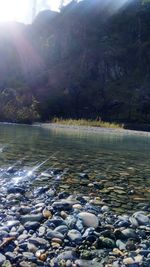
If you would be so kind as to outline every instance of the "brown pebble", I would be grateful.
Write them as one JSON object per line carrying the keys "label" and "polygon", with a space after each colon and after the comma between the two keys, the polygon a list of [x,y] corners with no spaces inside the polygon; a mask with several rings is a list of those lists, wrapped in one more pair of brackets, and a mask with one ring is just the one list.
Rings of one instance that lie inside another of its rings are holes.
{"label": "brown pebble", "polygon": [[47,258],[47,254],[45,253],[41,254],[40,254],[39,258],[38,256],[39,260],[40,260],[44,262],[45,262]]}
{"label": "brown pebble", "polygon": [[68,215],[65,211],[61,211],[61,214],[60,214],[63,219],[65,219],[69,216]]}
{"label": "brown pebble", "polygon": [[53,243],[57,243],[61,245],[62,244],[62,240],[58,238],[54,238],[50,241]]}
{"label": "brown pebble", "polygon": [[51,219],[52,218],[52,214],[49,210],[45,209],[43,211],[43,217],[47,219]]}
{"label": "brown pebble", "polygon": [[60,248],[61,245],[59,243],[53,242],[52,241],[51,246],[54,248]]}

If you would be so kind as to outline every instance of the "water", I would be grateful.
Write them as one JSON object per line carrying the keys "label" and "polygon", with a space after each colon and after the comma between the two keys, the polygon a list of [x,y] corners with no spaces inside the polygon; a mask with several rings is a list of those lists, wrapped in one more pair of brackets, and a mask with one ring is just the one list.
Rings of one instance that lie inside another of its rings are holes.
{"label": "water", "polygon": [[[0,124],[0,182],[2,187],[11,184],[18,184],[22,181],[33,178],[34,185],[43,185],[47,184],[53,186],[55,183],[60,190],[67,190],[73,193],[85,193],[83,195],[95,197],[95,203],[103,202],[111,206],[113,210],[120,212],[127,210],[132,212],[148,204],[150,199],[150,137],[140,136],[103,133],[99,134],[91,134],[58,130],[53,130],[37,127],[18,125],[8,125]],[[45,175],[55,169],[61,170],[54,175]]]}

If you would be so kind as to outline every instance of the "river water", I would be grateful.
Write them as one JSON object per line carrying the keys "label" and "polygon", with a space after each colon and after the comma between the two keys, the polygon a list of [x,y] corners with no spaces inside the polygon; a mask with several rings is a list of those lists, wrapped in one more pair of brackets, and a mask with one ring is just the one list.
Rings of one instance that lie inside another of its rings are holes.
{"label": "river water", "polygon": [[144,209],[148,209],[150,198],[150,137],[125,134],[100,133],[96,134],[74,131],[66,131],[58,129],[45,129],[41,127],[6,124],[0,124],[0,178],[1,188],[14,183],[18,185],[28,179],[32,179],[33,185],[50,186],[54,186],[62,191],[68,191],[73,194],[80,193],[84,194],[88,198],[95,196],[94,204],[99,206],[102,202],[110,206],[113,210],[120,213],[126,211],[131,212],[140,208]]}

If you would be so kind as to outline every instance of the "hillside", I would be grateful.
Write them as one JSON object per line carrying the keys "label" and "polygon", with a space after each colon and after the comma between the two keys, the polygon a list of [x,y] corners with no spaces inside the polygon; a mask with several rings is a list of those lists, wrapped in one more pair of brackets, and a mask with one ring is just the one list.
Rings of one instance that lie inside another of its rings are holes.
{"label": "hillside", "polygon": [[27,122],[31,122],[38,119],[45,121],[51,118],[56,117],[88,118],[93,119],[99,117],[104,120],[122,122],[127,122],[150,123],[150,8],[150,4],[147,0],[144,4],[141,0],[130,0],[124,5],[117,8],[112,0],[84,0],[80,2],[73,1],[67,6],[63,8],[60,13],[49,11],[44,11],[39,14],[32,25],[25,25],[17,23],[7,24],[0,25],[0,121]]}

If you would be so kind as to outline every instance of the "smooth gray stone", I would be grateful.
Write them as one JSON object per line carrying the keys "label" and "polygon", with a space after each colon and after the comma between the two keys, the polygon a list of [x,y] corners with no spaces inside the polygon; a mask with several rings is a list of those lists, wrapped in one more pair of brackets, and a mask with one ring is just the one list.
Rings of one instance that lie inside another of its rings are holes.
{"label": "smooth gray stone", "polygon": [[7,221],[6,225],[9,229],[15,226],[19,226],[20,225],[20,221],[18,220],[9,220],[11,221]]}
{"label": "smooth gray stone", "polygon": [[82,240],[82,236],[80,232],[74,229],[71,230],[67,233],[69,234],[67,234],[70,241],[73,242],[77,243]]}
{"label": "smooth gray stone", "polygon": [[77,256],[76,258],[75,252],[74,254],[73,251],[64,251],[66,252],[62,252],[62,253],[58,255],[57,260],[76,260]]}
{"label": "smooth gray stone", "polygon": [[38,222],[26,222],[24,225],[25,229],[29,231],[30,230],[35,230],[40,227],[40,223]]}
{"label": "smooth gray stone", "polygon": [[104,265],[99,262],[93,262],[93,261],[78,259],[80,260],[77,260],[75,261],[76,267],[104,267]]}
{"label": "smooth gray stone", "polygon": [[64,235],[61,233],[55,230],[54,231],[52,230],[48,230],[46,237],[47,239],[58,238],[63,240],[64,239]]}
{"label": "smooth gray stone", "polygon": [[118,240],[117,239],[116,244],[120,251],[121,250],[125,250],[126,248],[126,244],[121,241],[122,240]]}
{"label": "smooth gray stone", "polygon": [[135,227],[135,228],[139,226],[139,224],[136,218],[132,217],[130,217],[129,220],[132,226]]}
{"label": "smooth gray stone", "polygon": [[60,234],[64,234],[68,232],[68,227],[65,225],[61,225],[57,227],[56,226],[55,231],[62,233]]}
{"label": "smooth gray stone", "polygon": [[16,258],[16,255],[12,252],[6,252],[5,255],[9,261],[10,260],[12,262],[14,262]]}
{"label": "smooth gray stone", "polygon": [[42,238],[36,237],[35,238],[33,237],[28,240],[29,242],[30,243],[35,244],[33,245],[38,246],[43,245],[43,246],[48,244],[49,242],[46,240]]}
{"label": "smooth gray stone", "polygon": [[92,213],[88,212],[82,212],[78,214],[79,218],[82,219],[84,226],[89,227],[97,228],[99,224],[99,220],[97,216]]}
{"label": "smooth gray stone", "polygon": [[148,216],[146,216],[143,212],[139,213],[141,212],[137,212],[133,214],[133,217],[137,220],[140,225],[146,225],[150,224],[150,218],[149,220]]}
{"label": "smooth gray stone", "polygon": [[129,228],[122,230],[122,234],[127,238],[136,238],[134,239],[138,238],[138,236],[134,230]]}
{"label": "smooth gray stone", "polygon": [[9,236],[9,233],[5,231],[0,231],[0,239],[3,240],[1,239],[5,238]]}
{"label": "smooth gray stone", "polygon": [[72,207],[72,203],[70,201],[62,200],[63,201],[58,201],[53,203],[52,206],[54,209],[59,210],[70,210]]}
{"label": "smooth gray stone", "polygon": [[0,266],[6,261],[6,257],[2,254],[0,252]]}
{"label": "smooth gray stone", "polygon": [[40,221],[44,218],[43,217],[42,213],[38,213],[40,214],[30,214],[21,216],[21,220],[23,223],[30,222],[42,222]]}
{"label": "smooth gray stone", "polygon": [[11,262],[8,260],[6,260],[2,265],[1,267],[12,267]]}

